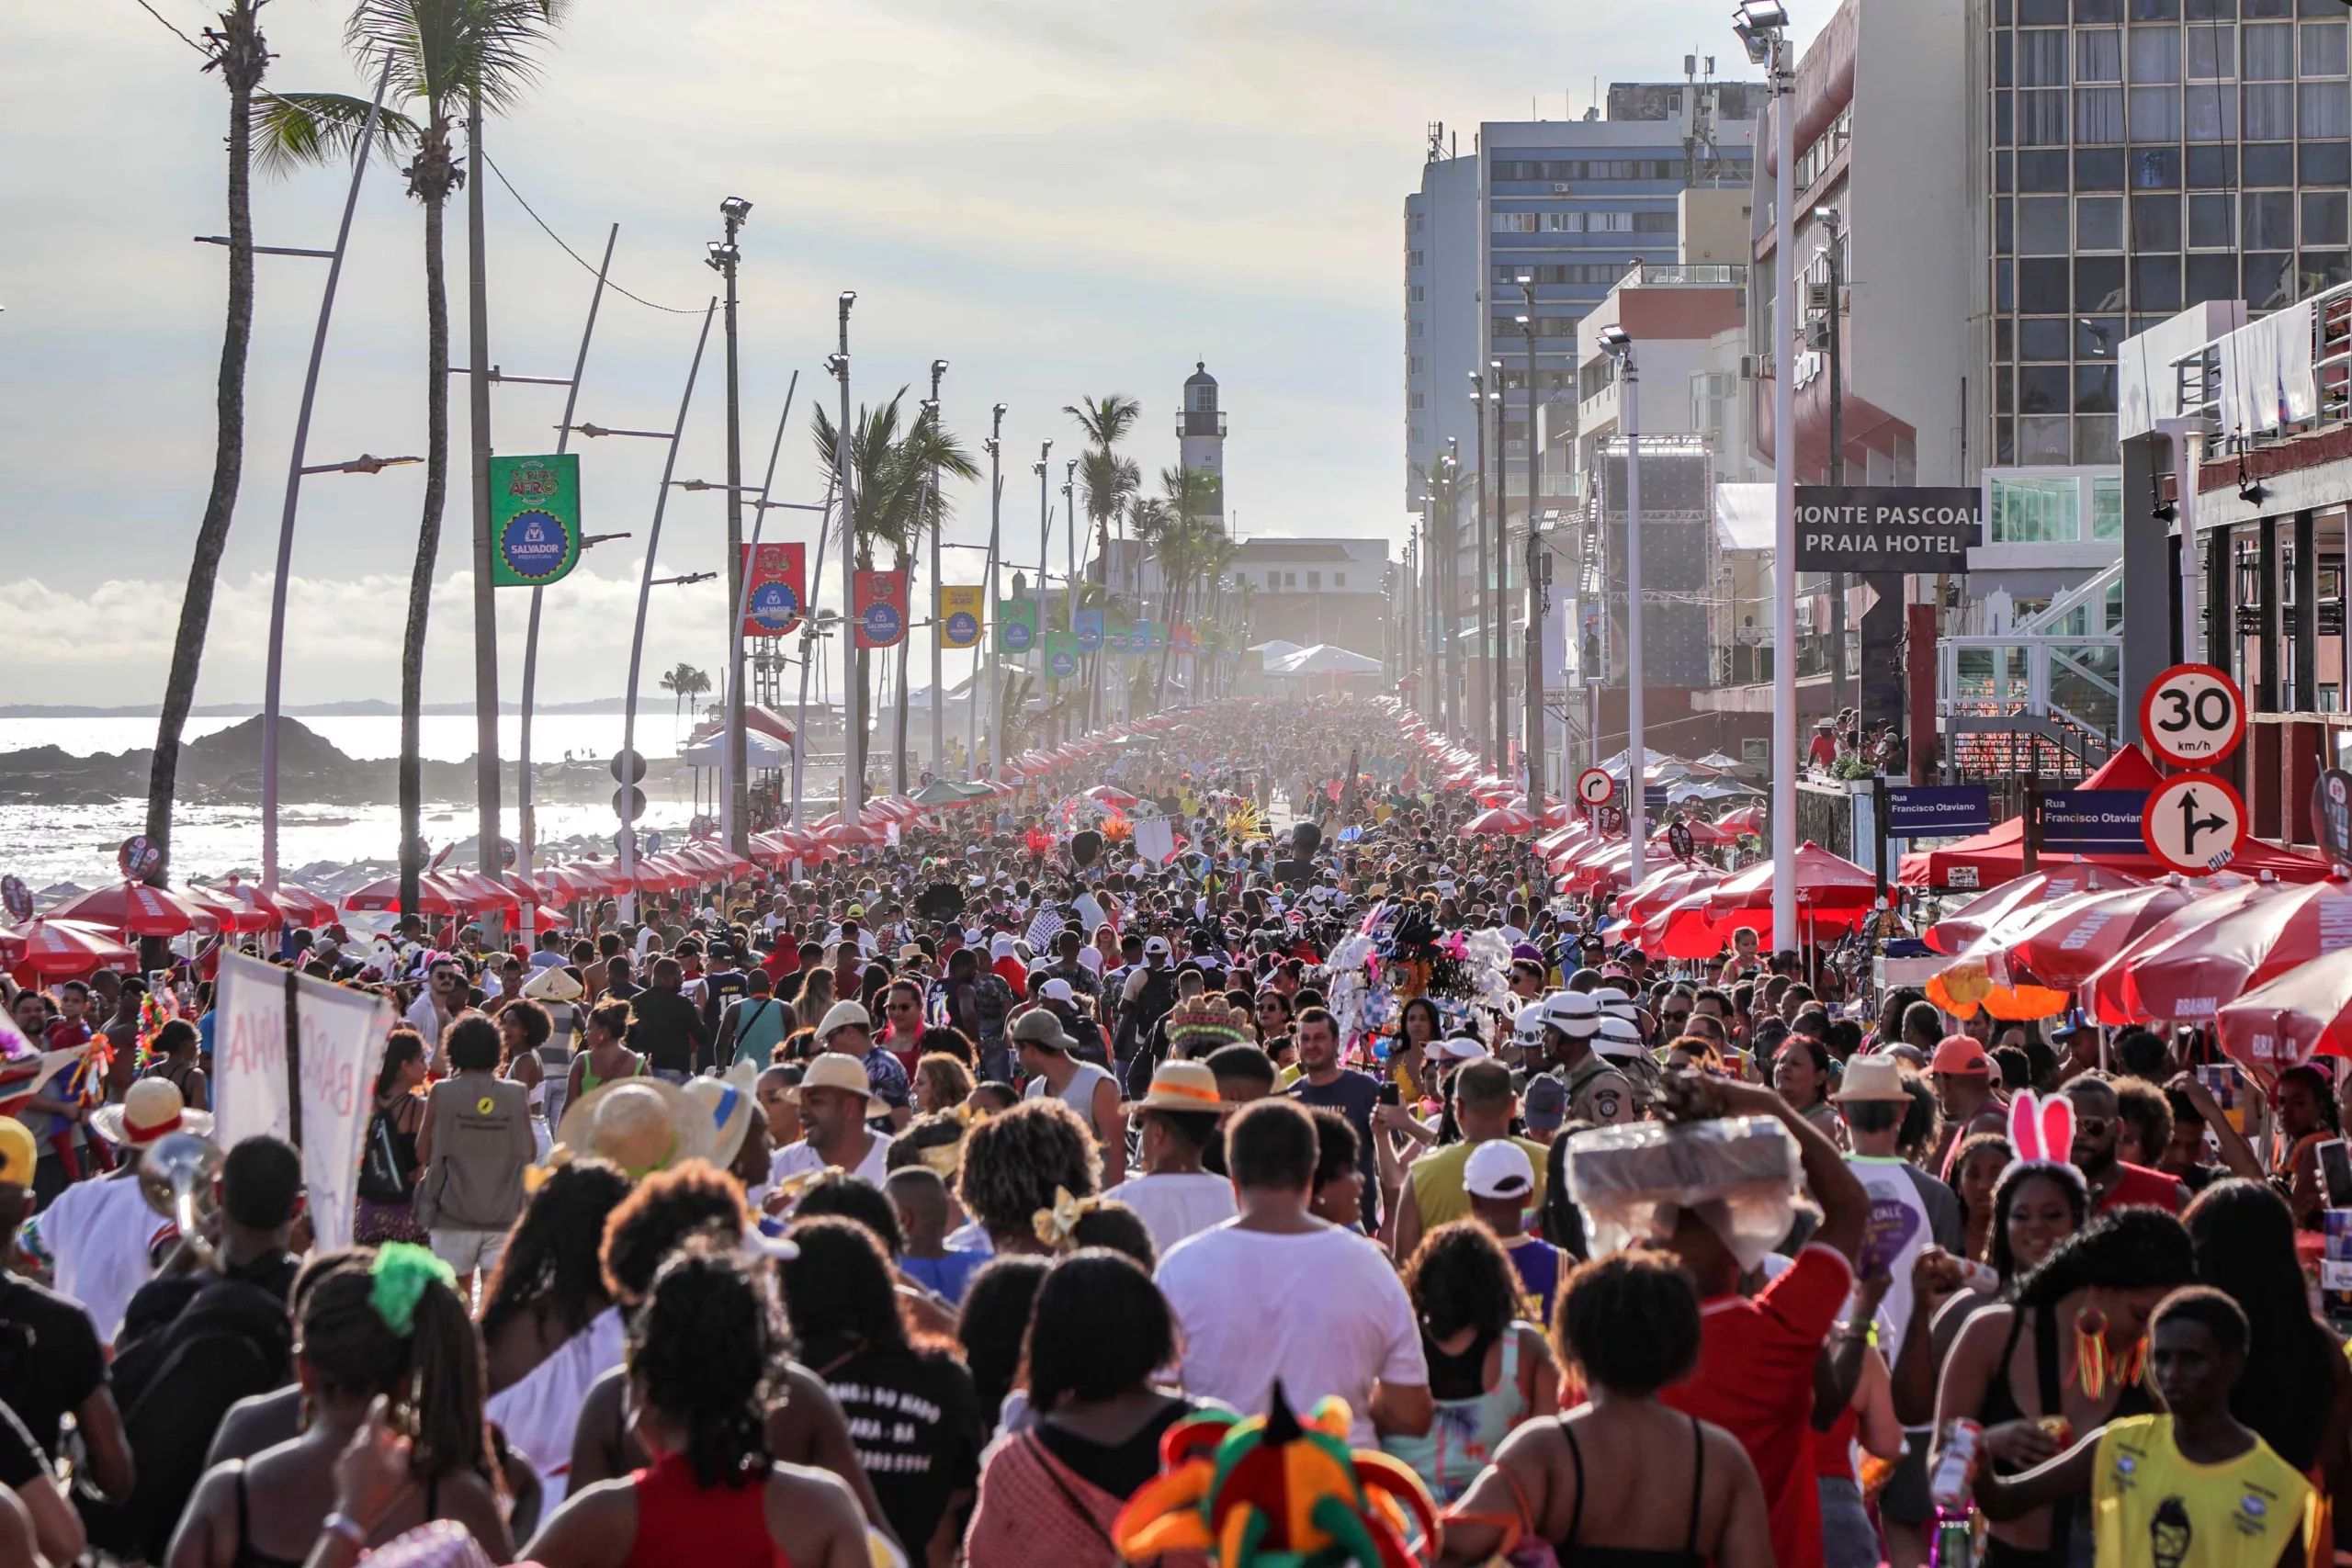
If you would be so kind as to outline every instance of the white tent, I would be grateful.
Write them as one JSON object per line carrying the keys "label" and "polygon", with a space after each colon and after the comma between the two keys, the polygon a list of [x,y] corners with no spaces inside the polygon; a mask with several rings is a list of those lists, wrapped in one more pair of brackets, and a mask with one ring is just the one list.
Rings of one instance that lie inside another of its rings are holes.
{"label": "white tent", "polygon": [[1272,670],[1277,661],[1305,651],[1305,646],[1283,640],[1276,639],[1250,647],[1248,651],[1261,654],[1264,668]]}
{"label": "white tent", "polygon": [[1270,658],[1265,666],[1267,674],[1306,677],[1330,675],[1350,675],[1380,674],[1385,668],[1380,660],[1361,655],[1336,645],[1322,644],[1304,649],[1279,660]]}
{"label": "white tent", "polygon": [[[791,765],[791,750],[786,744],[774,737],[747,727],[745,735],[747,765],[753,769],[785,769]],[[705,739],[683,748],[681,756],[692,765],[702,769],[724,766],[727,737],[723,730]]]}

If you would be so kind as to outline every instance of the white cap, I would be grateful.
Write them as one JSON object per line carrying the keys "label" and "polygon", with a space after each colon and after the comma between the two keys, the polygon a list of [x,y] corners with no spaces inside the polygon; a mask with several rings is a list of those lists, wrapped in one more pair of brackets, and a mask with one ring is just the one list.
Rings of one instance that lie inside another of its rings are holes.
{"label": "white cap", "polygon": [[1147,940],[1144,949],[1146,958],[1169,956],[1170,953],[1170,945],[1164,937],[1155,935]]}
{"label": "white cap", "polygon": [[1475,1145],[1464,1167],[1464,1187],[1470,1196],[1487,1199],[1532,1199],[1536,1184],[1531,1158],[1510,1138],[1497,1138]]}
{"label": "white cap", "polygon": [[1475,1060],[1488,1057],[1490,1054],[1485,1045],[1476,1039],[1465,1035],[1452,1035],[1433,1041],[1428,1048],[1430,1055],[1461,1061]]}
{"label": "white cap", "polygon": [[1600,1024],[1600,1008],[1589,994],[1569,991],[1556,991],[1547,996],[1543,1004],[1544,1023],[1574,1038],[1589,1038],[1598,1032]]}
{"label": "white cap", "polygon": [[1645,1054],[1641,1033],[1634,1022],[1614,1016],[1604,1016],[1599,1021],[1599,1032],[1592,1047],[1600,1055],[1612,1057],[1637,1057]]}
{"label": "white cap", "polygon": [[990,941],[990,954],[992,959],[1000,959],[1015,954],[1016,941],[1010,933],[999,932]]}
{"label": "white cap", "polygon": [[1045,981],[1040,991],[1041,998],[1046,1000],[1068,1003],[1074,1000],[1072,988],[1068,979],[1054,977]]}

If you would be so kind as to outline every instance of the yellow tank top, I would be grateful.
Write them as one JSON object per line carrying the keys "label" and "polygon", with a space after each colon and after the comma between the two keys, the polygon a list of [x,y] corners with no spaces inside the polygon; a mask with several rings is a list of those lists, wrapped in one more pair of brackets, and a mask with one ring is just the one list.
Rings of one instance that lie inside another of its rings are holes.
{"label": "yellow tank top", "polygon": [[[1424,1233],[1439,1225],[1471,1217],[1470,1202],[1464,1183],[1466,1162],[1474,1145],[1460,1142],[1432,1150],[1417,1158],[1408,1168]],[[1532,1165],[1536,1185],[1521,1212],[1531,1213],[1542,1206],[1548,1149],[1525,1138],[1513,1138]]]}
{"label": "yellow tank top", "polygon": [[2170,1416],[2124,1417],[2109,1424],[2099,1443],[2092,1487],[2098,1568],[2273,1568],[2299,1529],[2315,1529],[2312,1487],[2261,1440],[2235,1461],[2209,1467],[2184,1460],[2175,1444]]}

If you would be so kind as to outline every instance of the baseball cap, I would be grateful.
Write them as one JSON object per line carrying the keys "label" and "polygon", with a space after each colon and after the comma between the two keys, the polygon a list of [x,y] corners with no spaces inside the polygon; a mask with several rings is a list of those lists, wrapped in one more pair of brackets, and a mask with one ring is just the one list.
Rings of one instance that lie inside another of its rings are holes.
{"label": "baseball cap", "polygon": [[1529,1079],[1521,1096],[1522,1114],[1531,1131],[1543,1132],[1556,1130],[1566,1119],[1567,1100],[1565,1085],[1558,1078],[1547,1074],[1538,1074]]}
{"label": "baseball cap", "polygon": [[1460,1061],[1475,1060],[1487,1057],[1490,1054],[1483,1043],[1473,1036],[1457,1034],[1445,1037],[1432,1042],[1429,1048],[1430,1055]]}
{"label": "baseball cap", "polygon": [[1164,937],[1156,935],[1148,939],[1144,947],[1144,952],[1147,958],[1169,956],[1170,951],[1170,944]]}
{"label": "baseball cap", "polygon": [[1534,1173],[1529,1156],[1510,1138],[1496,1138],[1475,1145],[1464,1167],[1464,1188],[1470,1196],[1489,1199],[1521,1199],[1531,1196],[1534,1190]]}
{"label": "baseball cap", "polygon": [[858,1002],[844,1000],[836,1002],[824,1015],[817,1032],[820,1042],[830,1038],[836,1031],[845,1027],[854,1026],[870,1030],[872,1026],[871,1016],[865,1008]]}
{"label": "baseball cap", "polygon": [[1064,1032],[1053,1012],[1041,1008],[1034,1008],[1018,1015],[1010,1028],[1011,1038],[1017,1044],[1035,1043],[1066,1053],[1075,1048],[1077,1042]]}
{"label": "baseball cap", "polygon": [[1054,977],[1046,979],[1041,987],[1040,995],[1044,999],[1067,1003],[1074,1000],[1073,989],[1067,978]]}
{"label": "baseball cap", "polygon": [[1937,1045],[1932,1060],[1932,1070],[1938,1073],[1990,1075],[1995,1069],[1995,1064],[1982,1043],[1966,1034],[1955,1033],[1945,1037]]}

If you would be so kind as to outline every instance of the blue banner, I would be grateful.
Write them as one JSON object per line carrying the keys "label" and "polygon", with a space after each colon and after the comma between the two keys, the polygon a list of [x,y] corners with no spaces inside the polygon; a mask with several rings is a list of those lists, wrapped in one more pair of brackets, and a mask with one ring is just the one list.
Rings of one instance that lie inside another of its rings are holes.
{"label": "blue banner", "polygon": [[1099,610],[1082,610],[1075,613],[1072,620],[1079,652],[1085,655],[1096,652],[1103,645],[1103,625],[1102,613]]}
{"label": "blue banner", "polygon": [[2041,847],[2054,853],[2145,854],[2142,825],[2147,792],[2137,790],[2075,790],[2053,792],[2042,796]]}
{"label": "blue banner", "polygon": [[1891,786],[1886,790],[1887,808],[1886,835],[1891,838],[1958,837],[1988,831],[1992,826],[1989,787],[1983,785],[1953,786]]}

